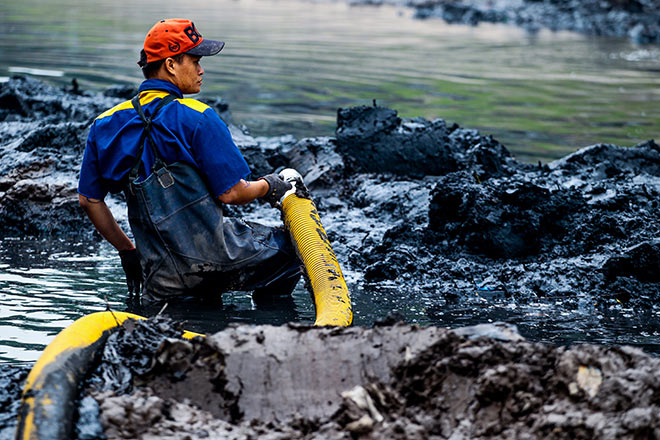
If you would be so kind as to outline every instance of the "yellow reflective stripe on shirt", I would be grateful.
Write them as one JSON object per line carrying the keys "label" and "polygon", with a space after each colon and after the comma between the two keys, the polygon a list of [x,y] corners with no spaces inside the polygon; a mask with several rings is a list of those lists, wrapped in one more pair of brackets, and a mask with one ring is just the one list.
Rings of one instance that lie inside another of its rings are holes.
{"label": "yellow reflective stripe on shirt", "polygon": [[201,102],[194,99],[186,98],[182,99],[177,99],[175,100],[186,106],[201,113],[205,111],[209,108],[211,108],[209,106]]}
{"label": "yellow reflective stripe on shirt", "polygon": [[[174,100],[198,112],[202,113],[211,107],[203,103],[194,99],[186,98],[180,98]],[[146,91],[141,94],[140,101],[141,105],[145,105],[158,98],[162,98],[168,95],[168,92],[160,91]],[[131,101],[130,100],[119,104],[99,115],[96,119],[102,119],[112,115],[116,112],[133,108]]]}
{"label": "yellow reflective stripe on shirt", "polygon": [[[163,98],[169,94],[168,92],[160,91],[147,91],[142,93],[140,97],[140,101],[141,105],[145,105],[151,102],[155,99],[159,98]],[[101,119],[112,115],[116,112],[133,108],[131,100],[119,104],[103,113],[95,119]]]}

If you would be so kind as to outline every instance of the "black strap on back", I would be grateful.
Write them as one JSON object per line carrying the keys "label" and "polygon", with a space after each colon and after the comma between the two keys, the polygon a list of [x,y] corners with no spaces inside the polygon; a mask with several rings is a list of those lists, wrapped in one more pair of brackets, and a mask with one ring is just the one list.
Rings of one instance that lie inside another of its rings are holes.
{"label": "black strap on back", "polygon": [[139,100],[139,93],[131,101],[133,106],[137,112],[144,125],[144,132],[140,138],[138,151],[136,161],[129,174],[129,182],[133,182],[138,178],[140,165],[142,164],[142,156],[145,142],[145,138],[147,138],[154,157],[154,163],[151,171],[153,172],[165,167],[165,163],[159,153],[155,143],[151,134],[152,122],[160,109],[164,106],[176,99],[176,96],[169,94],[163,98],[161,100],[155,108],[151,116],[147,118],[145,115]]}

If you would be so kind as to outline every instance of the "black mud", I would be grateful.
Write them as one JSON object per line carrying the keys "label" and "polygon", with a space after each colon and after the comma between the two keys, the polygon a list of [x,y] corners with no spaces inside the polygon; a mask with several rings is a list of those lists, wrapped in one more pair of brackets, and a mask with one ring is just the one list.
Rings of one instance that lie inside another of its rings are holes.
{"label": "black mud", "polygon": [[[564,342],[593,340],[589,332],[598,331],[606,343],[628,342],[633,334],[659,335],[660,255],[658,204],[660,193],[660,147],[652,140],[633,147],[596,144],[549,164],[520,163],[493,137],[442,120],[400,119],[394,110],[377,107],[339,109],[336,138],[255,138],[233,125],[230,130],[258,176],[283,165],[297,168],[315,197],[334,248],[351,283],[358,325],[370,325],[382,313],[420,307],[417,292],[422,292],[427,323],[456,326],[467,316],[481,322],[485,309],[549,305],[550,318],[538,317],[535,335],[521,326],[521,334],[548,341],[543,331],[557,315],[568,316]],[[281,438],[318,434],[324,438],[347,438],[363,433],[374,438],[446,438],[450,432],[462,436],[539,438],[642,438],[652,434],[658,415],[657,361],[633,349],[578,346],[569,349],[521,341],[468,340],[439,328],[393,327],[312,330],[304,327],[236,327],[202,341],[183,342],[172,337],[179,332],[167,324],[144,341],[129,333],[118,346],[94,377],[95,395],[81,400],[79,438],[94,438],[102,428],[110,438],[137,438],[172,430],[200,438],[205,430],[218,436]],[[77,241],[96,239],[78,206],[75,188],[87,130],[95,116],[130,93],[119,89],[103,94],[55,89],[30,79],[17,77],[0,87],[0,208],[1,236],[75,236]],[[611,329],[611,311],[635,312],[642,329]],[[244,208],[227,207],[228,214],[257,218],[268,208],[254,203]],[[371,309],[365,299],[386,302],[387,308]],[[358,386],[363,386],[342,399],[340,393]],[[108,199],[122,211],[121,198]],[[296,397],[281,399],[286,390]]]}
{"label": "black mud", "polygon": [[[628,148],[603,144],[591,146],[547,165],[520,163],[494,138],[438,120],[400,120],[394,111],[375,107],[361,107],[338,111],[337,139],[303,140],[292,149],[291,164],[302,172],[313,191],[321,192],[343,187],[341,200],[320,201],[333,220],[334,238],[348,255],[351,268],[362,272],[367,283],[394,282],[402,286],[431,286],[439,296],[450,300],[474,294],[475,284],[523,302],[543,297],[559,297],[595,294],[593,300],[602,305],[620,302],[639,308],[652,308],[660,298],[658,238],[660,227],[657,212],[660,189],[660,148],[653,140]],[[341,211],[344,223],[332,213]]]}
{"label": "black mud", "polygon": [[14,77],[8,82],[0,84],[0,202],[0,220],[3,236],[55,236],[70,233],[76,230],[85,235],[86,228],[80,228],[81,219],[76,190],[78,170],[89,128],[93,119],[106,109],[121,101],[117,98],[100,94],[84,93],[58,89],[27,77]]}
{"label": "black mud", "polygon": [[[86,386],[86,394],[93,396],[103,431],[109,439],[186,438],[342,439],[361,438],[423,439],[434,438],[625,439],[658,437],[660,410],[660,380],[656,374],[660,361],[630,347],[608,349],[591,345],[566,348],[527,342],[509,325],[482,325],[449,331],[435,327],[377,326],[373,328],[323,329],[300,326],[232,327],[209,337],[186,341],[172,337],[173,326],[163,319],[154,324],[131,325],[110,342],[95,377],[105,379]],[[132,388],[107,376],[107,365],[127,362],[126,370],[132,372]],[[153,355],[148,361],[137,341],[151,341]],[[135,349],[138,362],[129,358]]]}
{"label": "black mud", "polygon": [[656,0],[530,0],[493,0],[489,1],[473,0],[349,0],[351,4],[390,4],[413,7],[417,18],[442,18],[446,23],[476,25],[482,22],[510,24],[522,27],[531,32],[535,32],[542,28],[558,31],[572,31],[595,36],[618,37],[627,37],[637,43],[660,43],[660,2]]}
{"label": "black mud", "polygon": [[30,370],[31,365],[13,364],[0,364],[0,440],[13,440],[17,423],[17,416],[20,405],[20,399],[24,383]]}
{"label": "black mud", "polygon": [[[660,194],[660,147],[652,140],[632,147],[598,144],[548,164],[520,163],[493,137],[440,120],[403,119],[393,110],[372,105],[338,110],[336,138],[255,138],[231,124],[232,134],[257,176],[287,165],[300,171],[317,201],[328,232],[344,269],[360,288],[368,290],[388,287],[405,291],[424,290],[430,298],[429,319],[433,324],[437,308],[476,296],[523,305],[542,299],[566,299],[569,314],[580,300],[596,305],[595,314],[612,307],[629,307],[655,314],[660,295],[660,257],[658,205]],[[32,236],[75,235],[77,239],[93,239],[92,228],[78,207],[75,189],[86,132],[95,115],[118,100],[121,89],[98,95],[54,89],[32,79],[17,77],[0,86],[6,117],[0,124],[2,155],[0,159],[0,220],[3,225],[2,236]],[[227,214],[258,218],[262,209],[258,203],[243,208],[227,207]],[[646,322],[649,334],[659,330],[656,319]],[[219,111],[228,110],[221,99],[213,102]],[[121,197],[108,201],[124,211]]]}

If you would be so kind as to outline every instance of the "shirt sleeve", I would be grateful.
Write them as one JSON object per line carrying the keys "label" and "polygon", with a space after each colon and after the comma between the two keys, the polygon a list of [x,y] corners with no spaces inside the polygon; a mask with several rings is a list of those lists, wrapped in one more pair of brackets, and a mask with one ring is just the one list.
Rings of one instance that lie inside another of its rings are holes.
{"label": "shirt sleeve", "polygon": [[78,193],[89,198],[103,200],[108,192],[103,186],[98,163],[98,156],[95,142],[94,129],[94,125],[92,125],[87,141],[84,154],[80,172],[80,176],[78,186]]}
{"label": "shirt sleeve", "polygon": [[247,178],[251,172],[246,162],[232,138],[228,128],[212,108],[205,110],[193,135],[192,152],[201,172],[206,178],[212,193],[216,198],[224,193],[240,181]]}

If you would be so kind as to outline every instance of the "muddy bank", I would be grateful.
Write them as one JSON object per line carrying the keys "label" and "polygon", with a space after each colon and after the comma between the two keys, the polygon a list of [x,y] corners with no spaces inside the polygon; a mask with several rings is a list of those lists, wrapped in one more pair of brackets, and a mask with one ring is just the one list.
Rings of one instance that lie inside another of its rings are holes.
{"label": "muddy bank", "polygon": [[[316,438],[339,439],[362,438],[582,438],[648,438],[660,435],[658,429],[660,380],[655,376],[660,361],[630,347],[609,349],[590,345],[567,348],[528,342],[513,327],[500,324],[461,328],[451,331],[434,327],[383,325],[372,328],[323,329],[292,325],[281,327],[263,326],[230,328],[209,337],[188,341],[172,337],[172,324],[165,319],[152,323],[140,323],[121,330],[110,340],[84,394],[101,422],[96,434],[102,432],[110,439],[185,438]],[[121,362],[130,381],[116,380],[114,373]],[[147,340],[149,350],[137,344]],[[81,430],[91,425],[80,423]]]}
{"label": "muddy bank", "polygon": [[[442,307],[476,297],[489,302],[522,305],[545,299],[562,300],[568,314],[584,303],[595,305],[594,316],[613,307],[629,307],[655,314],[660,296],[660,247],[656,241],[660,231],[660,221],[656,215],[660,193],[660,147],[652,140],[629,148],[603,144],[591,146],[549,164],[519,163],[500,142],[488,135],[440,120],[398,118],[397,111],[373,105],[338,110],[336,137],[307,138],[297,141],[290,136],[257,139],[232,124],[231,131],[257,177],[283,165],[299,169],[316,198],[327,231],[345,270],[358,288],[376,291],[386,286],[406,292],[425,291],[428,319],[434,324]],[[53,89],[32,79],[14,78],[0,88],[7,111],[5,121],[0,122],[2,137],[0,165],[0,221],[4,223],[3,236],[30,235],[42,237],[73,234],[78,240],[94,239],[93,229],[77,206],[75,187],[87,128],[97,113],[121,98]],[[227,214],[254,219],[274,217],[271,209],[258,203],[244,207],[226,206]],[[107,200],[120,214],[125,211],[121,196]],[[657,319],[646,320],[649,334],[660,330]],[[20,108],[34,108],[34,115],[19,113]],[[216,103],[218,111],[227,110],[219,99]],[[54,109],[50,115],[43,108]]]}
{"label": "muddy bank", "polygon": [[371,5],[386,4],[413,7],[417,18],[442,18],[446,23],[476,25],[482,22],[517,25],[534,33],[543,27],[554,31],[573,31],[589,35],[613,37],[627,37],[638,43],[660,43],[660,3],[656,0],[635,0],[631,1],[609,0],[590,0],[586,1],[574,0],[494,0],[490,1],[468,0],[350,0],[350,4],[367,4]]}
{"label": "muddy bank", "polygon": [[[232,125],[233,136],[258,176],[282,165],[299,169],[316,198],[328,234],[355,293],[357,325],[368,312],[361,303],[366,296],[391,301],[388,312],[402,312],[412,305],[422,307],[430,324],[445,323],[457,304],[467,305],[448,322],[454,327],[464,313],[477,318],[492,305],[515,308],[549,301],[554,313],[572,316],[584,309],[593,321],[577,322],[566,332],[570,341],[587,341],[592,326],[605,329],[607,343],[621,343],[606,321],[611,310],[633,310],[644,313],[642,332],[659,335],[658,315],[660,254],[658,204],[660,193],[660,148],[653,140],[628,148],[605,144],[593,145],[549,164],[520,163],[494,137],[441,120],[401,119],[394,110],[373,106],[338,110],[336,137],[295,138],[256,138]],[[634,349],[585,346],[565,348],[525,341],[509,329],[485,327],[451,332],[437,327],[379,326],[372,329],[310,329],[304,326],[231,328],[203,341],[184,342],[175,338],[179,330],[168,323],[144,330],[138,325],[116,336],[88,383],[91,395],[83,396],[78,425],[78,438],[96,438],[102,430],[109,438],[191,437],[346,438],[361,435],[374,438],[522,437],[539,438],[638,438],[653,434],[658,416],[658,385],[653,376],[658,361]],[[86,132],[95,115],[119,100],[122,90],[99,94],[54,89],[27,78],[15,78],[2,85],[0,183],[0,218],[3,237],[29,235],[42,238],[75,236],[77,241],[96,239],[77,205],[75,188]],[[228,214],[253,219],[272,217],[272,210],[260,203],[226,209]],[[492,339],[469,339],[474,332],[483,332]],[[108,201],[123,212],[121,196]],[[413,298],[398,309],[398,298]],[[416,292],[424,292],[424,304],[417,300]],[[548,339],[541,329],[536,338]]]}

